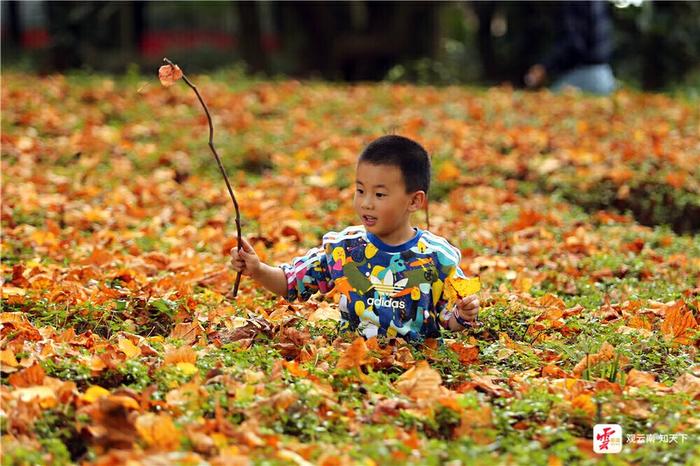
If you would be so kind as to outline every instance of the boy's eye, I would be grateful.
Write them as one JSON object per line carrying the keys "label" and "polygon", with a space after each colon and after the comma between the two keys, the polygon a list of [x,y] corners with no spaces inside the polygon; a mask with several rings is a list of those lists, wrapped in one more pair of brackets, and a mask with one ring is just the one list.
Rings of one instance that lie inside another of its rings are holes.
{"label": "boy's eye", "polygon": [[379,198],[385,197],[387,195],[384,193],[376,193],[376,196]]}
{"label": "boy's eye", "polygon": [[362,194],[363,192],[363,190],[359,188],[357,188],[356,191],[357,193]]}

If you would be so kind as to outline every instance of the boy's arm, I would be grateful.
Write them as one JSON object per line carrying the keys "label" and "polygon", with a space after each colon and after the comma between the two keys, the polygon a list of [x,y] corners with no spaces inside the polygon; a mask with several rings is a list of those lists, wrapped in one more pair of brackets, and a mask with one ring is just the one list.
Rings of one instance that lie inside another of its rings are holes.
{"label": "boy's arm", "polygon": [[231,264],[235,270],[249,276],[254,280],[262,285],[267,289],[283,297],[287,295],[287,278],[282,268],[270,266],[260,260],[252,246],[244,239],[242,239],[242,249],[232,248],[230,252],[232,257]]}
{"label": "boy's arm", "polygon": [[280,267],[274,267],[261,262],[260,267],[256,273],[250,275],[253,279],[262,285],[267,289],[280,296],[286,297],[288,292],[286,275]]}
{"label": "boy's arm", "polygon": [[231,250],[231,264],[235,270],[249,276],[269,290],[291,301],[297,298],[305,300],[318,290],[324,293],[328,292],[332,286],[332,280],[327,270],[325,255],[321,250],[316,248],[309,251],[306,256],[298,257],[290,264],[284,264],[279,267],[273,267],[261,261],[250,244],[243,239],[242,248],[239,252],[236,247]]}
{"label": "boy's arm", "polygon": [[[451,314],[445,325],[448,330],[455,331],[459,331],[476,323],[480,305],[478,295],[474,294],[460,299],[453,307]],[[463,325],[458,322],[456,316],[458,315],[461,317],[462,321],[468,323],[467,325]]]}

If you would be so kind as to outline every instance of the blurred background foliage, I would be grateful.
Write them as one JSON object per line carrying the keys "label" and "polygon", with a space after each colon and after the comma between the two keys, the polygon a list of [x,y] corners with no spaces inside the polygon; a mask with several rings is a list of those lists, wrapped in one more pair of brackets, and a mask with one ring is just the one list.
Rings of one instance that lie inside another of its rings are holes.
{"label": "blurred background foliage", "polygon": [[[538,61],[553,43],[556,2],[381,2],[359,1],[321,2],[143,2],[30,2],[2,1],[2,64],[46,73],[74,69],[120,73],[135,67],[150,70],[165,56],[186,64],[190,72],[235,66],[266,76],[289,76],[349,81],[374,80],[404,81],[425,84],[509,84],[520,88],[526,68]],[[611,3],[615,49],[612,66],[618,79],[628,86],[649,90],[700,89],[700,2],[619,1]]]}

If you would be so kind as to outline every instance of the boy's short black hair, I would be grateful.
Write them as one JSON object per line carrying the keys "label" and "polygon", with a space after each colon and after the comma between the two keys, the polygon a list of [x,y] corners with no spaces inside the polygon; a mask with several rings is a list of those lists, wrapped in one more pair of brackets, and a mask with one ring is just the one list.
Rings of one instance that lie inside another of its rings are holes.
{"label": "boy's short black hair", "polygon": [[395,135],[385,135],[371,142],[359,156],[358,162],[365,162],[377,165],[387,165],[396,166],[401,170],[406,187],[406,193],[412,193],[418,191],[424,191],[427,195],[430,184],[430,160],[427,152],[420,144],[406,137]]}

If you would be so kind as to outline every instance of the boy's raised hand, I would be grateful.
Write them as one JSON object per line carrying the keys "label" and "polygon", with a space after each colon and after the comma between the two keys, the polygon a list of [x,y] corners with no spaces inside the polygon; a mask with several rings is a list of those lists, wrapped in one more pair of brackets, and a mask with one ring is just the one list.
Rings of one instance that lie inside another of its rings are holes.
{"label": "boy's raised hand", "polygon": [[477,294],[473,294],[459,299],[455,302],[456,310],[461,318],[472,323],[476,322],[480,305],[479,299]]}
{"label": "boy's raised hand", "polygon": [[261,262],[253,247],[245,239],[241,238],[242,246],[240,252],[236,246],[230,250],[231,258],[231,264],[234,270],[248,276],[254,276],[261,269]]}

